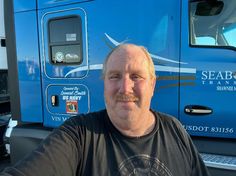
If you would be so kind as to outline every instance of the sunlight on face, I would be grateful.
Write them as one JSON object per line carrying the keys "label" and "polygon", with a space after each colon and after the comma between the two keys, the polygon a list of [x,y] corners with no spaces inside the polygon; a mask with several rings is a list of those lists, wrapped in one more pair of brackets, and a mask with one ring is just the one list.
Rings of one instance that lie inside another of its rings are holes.
{"label": "sunlight on face", "polygon": [[133,45],[128,45],[128,44],[120,47],[113,52],[109,57],[106,64],[106,69],[104,75],[104,91],[106,106],[110,118],[117,120],[124,121],[135,121],[139,120],[142,114],[149,112],[151,99],[152,98],[155,85],[155,79],[150,73],[148,60],[146,55],[140,47]]}

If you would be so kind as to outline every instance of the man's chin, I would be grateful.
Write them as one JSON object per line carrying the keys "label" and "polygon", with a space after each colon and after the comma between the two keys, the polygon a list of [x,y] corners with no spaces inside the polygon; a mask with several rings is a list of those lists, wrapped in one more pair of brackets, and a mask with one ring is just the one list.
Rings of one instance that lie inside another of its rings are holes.
{"label": "man's chin", "polygon": [[117,109],[117,113],[119,116],[120,117],[123,119],[129,119],[131,117],[132,118],[136,112],[134,108],[127,106]]}
{"label": "man's chin", "polygon": [[132,111],[134,110],[136,105],[135,102],[118,102],[118,104],[117,104],[119,109],[123,110]]}
{"label": "man's chin", "polygon": [[108,107],[107,106],[107,110],[116,117],[121,117],[119,118],[125,119],[131,117],[133,117],[136,113],[137,115],[137,105],[133,102],[126,103],[120,102],[115,105],[116,106],[110,107],[112,106]]}

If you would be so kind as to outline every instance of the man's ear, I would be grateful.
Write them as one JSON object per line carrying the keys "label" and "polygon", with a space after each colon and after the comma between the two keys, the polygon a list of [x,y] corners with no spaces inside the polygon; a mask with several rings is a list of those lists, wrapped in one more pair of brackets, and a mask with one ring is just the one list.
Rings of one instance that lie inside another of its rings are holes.
{"label": "man's ear", "polygon": [[154,95],[155,88],[156,84],[156,78],[155,76],[152,80],[152,84],[153,94]]}

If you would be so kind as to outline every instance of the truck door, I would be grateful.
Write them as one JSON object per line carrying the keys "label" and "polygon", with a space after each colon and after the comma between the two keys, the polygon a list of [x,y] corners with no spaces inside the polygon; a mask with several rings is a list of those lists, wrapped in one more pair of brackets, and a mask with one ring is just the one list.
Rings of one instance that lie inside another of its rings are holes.
{"label": "truck door", "polygon": [[41,53],[42,67],[41,65],[43,89],[44,95],[43,94],[44,113],[44,125],[54,127],[60,124],[72,115],[75,115],[81,113],[87,113],[89,110],[89,92],[86,85],[82,84],[80,80],[84,79],[88,73],[87,41],[86,32],[86,15],[84,9],[77,7],[67,7],[66,10],[64,6],[44,9],[44,5],[47,6],[48,4],[41,3],[38,7],[43,9],[39,11],[39,25],[41,45]]}
{"label": "truck door", "polygon": [[236,138],[235,118],[236,114],[235,106],[236,94],[236,10],[236,1],[230,1],[224,0],[222,1],[215,1],[210,3],[207,1],[184,1],[183,5],[181,40],[181,62],[187,63],[190,68],[195,69],[195,73],[189,75],[181,73],[180,77],[186,76],[189,78],[189,82],[192,86],[188,87],[180,86],[180,119],[189,133],[193,135],[217,137]]}

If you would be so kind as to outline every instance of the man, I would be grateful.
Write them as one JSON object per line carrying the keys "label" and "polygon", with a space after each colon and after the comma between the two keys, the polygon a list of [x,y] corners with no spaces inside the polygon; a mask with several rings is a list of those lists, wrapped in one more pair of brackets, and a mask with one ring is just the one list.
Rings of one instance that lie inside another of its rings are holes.
{"label": "man", "polygon": [[123,44],[114,49],[108,56],[103,66],[104,91],[106,110],[101,111],[75,117],[69,119],[60,127],[53,132],[40,146],[21,162],[15,166],[6,170],[2,175],[41,175],[45,176],[49,175],[64,176],[76,175],[89,176],[121,176],[134,175],[183,176],[207,176],[208,172],[190,138],[181,125],[176,119],[164,114],[150,110],[150,104],[154,91],[156,79],[154,67],[152,60],[146,50],[142,47],[131,44]]}

